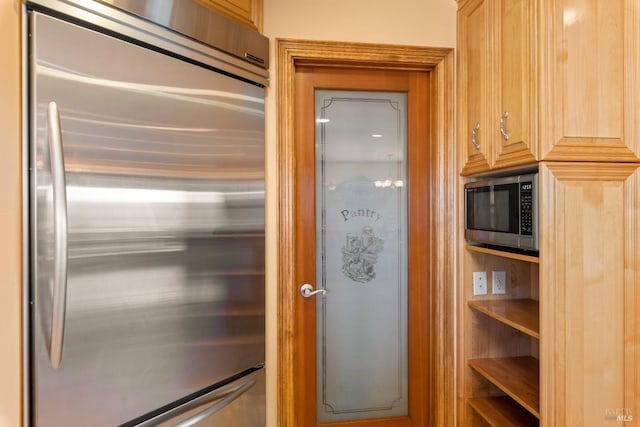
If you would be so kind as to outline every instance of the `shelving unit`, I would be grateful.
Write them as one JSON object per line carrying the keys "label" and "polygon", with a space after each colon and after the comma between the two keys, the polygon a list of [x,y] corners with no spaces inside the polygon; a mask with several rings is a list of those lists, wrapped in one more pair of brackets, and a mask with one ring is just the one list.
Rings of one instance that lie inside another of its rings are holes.
{"label": "shelving unit", "polygon": [[519,405],[514,403],[511,398],[503,396],[498,397],[476,398],[469,399],[468,403],[483,420],[493,427],[530,427],[538,425],[538,419]]}
{"label": "shelving unit", "polygon": [[496,249],[488,248],[481,246],[476,246],[468,244],[464,247],[469,251],[486,254],[499,256],[505,258],[524,261],[537,264],[539,263],[539,258],[535,256],[513,252],[509,252],[503,251]]}
{"label": "shelving unit", "polygon": [[472,288],[469,283],[463,289],[462,296],[465,307],[461,321],[465,328],[463,370],[465,374],[462,386],[465,391],[463,425],[475,425],[481,420],[490,426],[538,426],[540,422],[540,390],[539,347],[540,332],[538,290],[539,260],[537,256],[466,244],[464,248],[464,276],[470,278],[475,271],[486,271],[489,282],[493,271],[505,271],[507,278],[507,293],[501,294],[473,295]]}
{"label": "shelving unit", "polygon": [[500,300],[472,300],[467,303],[469,307],[511,327],[531,336],[539,340],[539,305],[538,301],[530,299],[516,299],[510,300],[502,299]]}
{"label": "shelving unit", "polygon": [[530,356],[523,356],[519,357],[494,358],[474,359],[468,361],[469,366],[491,382],[537,418],[540,416],[539,409],[539,364],[537,359]]}
{"label": "shelving unit", "polygon": [[[462,203],[465,180],[537,165],[539,172],[538,229],[540,257],[460,243],[458,297],[458,425],[600,425],[611,408],[627,408],[631,413],[640,393],[640,329],[637,319],[640,299],[640,134],[635,124],[639,122],[640,110],[637,105],[640,84],[626,76],[638,75],[640,60],[637,50],[626,48],[628,40],[639,40],[640,14],[625,14],[636,0],[613,2],[604,10],[598,2],[576,1],[574,10],[580,10],[579,19],[567,16],[566,2],[543,0],[458,0],[457,25],[457,133],[461,148],[458,160],[461,176],[459,199]],[[490,360],[505,368],[505,358],[530,358],[531,368],[517,371],[513,380],[523,380],[539,371],[536,392],[542,413],[538,420],[495,381],[478,360]],[[507,271],[509,289],[506,295],[473,295],[473,272],[486,272],[489,286],[491,271]],[[584,43],[584,34],[593,34],[592,43]],[[461,209],[457,221],[463,224],[465,212]],[[603,47],[594,52],[594,44]]]}

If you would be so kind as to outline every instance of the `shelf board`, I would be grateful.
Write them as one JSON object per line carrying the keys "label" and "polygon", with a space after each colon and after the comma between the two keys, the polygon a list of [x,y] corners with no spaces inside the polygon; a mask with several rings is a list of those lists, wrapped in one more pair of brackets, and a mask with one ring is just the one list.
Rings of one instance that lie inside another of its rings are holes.
{"label": "shelf board", "polygon": [[539,410],[539,362],[536,358],[529,356],[522,356],[520,357],[492,358],[474,359],[468,360],[468,365],[512,398],[528,411],[539,419],[540,415]]}
{"label": "shelf board", "polygon": [[492,255],[498,256],[511,259],[529,262],[539,264],[539,257],[535,256],[528,255],[504,251],[466,244],[465,248],[470,251]]}
{"label": "shelf board", "polygon": [[496,396],[498,397],[475,398],[468,399],[467,402],[491,427],[534,427],[539,425],[539,420],[529,412],[524,409],[510,398],[506,396]]}
{"label": "shelf board", "polygon": [[502,299],[498,300],[471,300],[467,303],[469,307],[535,338],[539,340],[539,302],[531,299]]}

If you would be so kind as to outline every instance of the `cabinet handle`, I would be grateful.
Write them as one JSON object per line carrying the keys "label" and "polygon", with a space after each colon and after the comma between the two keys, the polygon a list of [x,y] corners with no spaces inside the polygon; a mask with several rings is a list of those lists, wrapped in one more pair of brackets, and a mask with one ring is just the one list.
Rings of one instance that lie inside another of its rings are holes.
{"label": "cabinet handle", "polygon": [[480,123],[478,122],[473,129],[471,134],[472,134],[471,142],[478,151],[480,150],[480,146],[478,142],[477,141],[477,132],[480,128]]}
{"label": "cabinet handle", "polygon": [[509,135],[505,130],[505,121],[508,117],[508,113],[509,112],[505,111],[500,119],[500,132],[502,135],[504,140],[507,141],[509,140]]}

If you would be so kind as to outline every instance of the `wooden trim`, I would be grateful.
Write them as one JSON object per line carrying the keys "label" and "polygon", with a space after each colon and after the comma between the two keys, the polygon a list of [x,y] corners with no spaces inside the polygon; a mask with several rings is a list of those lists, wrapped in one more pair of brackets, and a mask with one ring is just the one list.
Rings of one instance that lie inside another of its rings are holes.
{"label": "wooden trim", "polygon": [[[431,238],[430,233],[434,230],[429,225],[434,214],[429,208],[433,201],[420,195],[430,195],[434,189],[428,187],[433,177],[423,171],[425,166],[429,167],[434,150],[427,144],[420,144],[421,141],[431,142],[434,135],[428,135],[429,129],[428,123],[433,120],[429,110],[435,106],[420,102],[416,98],[430,99],[431,95],[428,85],[428,78],[420,77],[418,73],[410,73],[410,95],[408,101],[408,136],[407,159],[408,183],[408,261],[409,269],[408,273],[409,299],[422,302],[418,304],[409,304],[408,316],[409,332],[409,359],[408,363],[409,385],[409,413],[413,426],[422,426],[426,424],[430,414],[435,413],[434,399],[437,394],[435,383],[435,361],[428,350],[438,346],[435,324],[437,320],[434,306],[431,302],[437,298],[436,282],[431,282],[429,261],[433,258],[436,248],[428,244]],[[427,401],[418,401],[421,397]]]}
{"label": "wooden trim", "polygon": [[263,13],[264,9],[263,0],[252,0],[251,5],[251,17],[253,24],[256,28],[258,32],[263,33]]}
{"label": "wooden trim", "polygon": [[630,163],[597,163],[549,162],[544,164],[552,173],[555,178],[562,181],[623,181],[629,177],[638,168],[638,164]]}
{"label": "wooden trim", "polygon": [[520,260],[537,264],[539,263],[539,257],[535,256],[520,254],[518,253],[505,251],[482,247],[483,246],[476,246],[469,244],[465,244],[464,248],[469,251],[488,254],[516,260]]}
{"label": "wooden trim", "polygon": [[278,186],[277,227],[280,246],[277,270],[278,298],[278,426],[295,427],[299,425],[295,417],[296,395],[296,379],[294,369],[295,350],[292,339],[296,326],[294,303],[298,293],[294,275],[294,217],[295,201],[294,124],[295,92],[294,87],[296,67],[303,64],[327,67],[360,67],[369,69],[430,70],[430,91],[434,104],[430,110],[430,127],[434,142],[430,148],[432,157],[430,173],[430,216],[431,242],[430,283],[439,284],[431,289],[434,306],[431,335],[433,352],[427,360],[436,376],[428,384],[435,392],[428,425],[455,425],[456,415],[450,405],[455,399],[454,370],[454,288],[455,244],[458,230],[451,218],[456,218],[457,152],[454,142],[453,83],[453,49],[441,48],[278,39],[276,43],[277,57],[277,178]]}
{"label": "wooden trim", "polygon": [[630,178],[625,190],[625,210],[629,213],[625,215],[624,228],[627,237],[624,248],[625,282],[625,293],[626,297],[625,306],[624,334],[625,350],[625,369],[624,373],[625,381],[629,384],[625,387],[624,402],[625,408],[635,408],[633,412],[634,418],[639,416],[638,400],[640,396],[640,317],[639,313],[640,307],[640,166]]}
{"label": "wooden trim", "polygon": [[21,92],[22,88],[21,69],[21,20],[22,6],[20,1],[2,1],[0,5],[0,91],[0,127],[2,134],[0,145],[0,233],[2,237],[2,246],[0,250],[0,340],[2,347],[0,356],[0,424],[10,426],[22,426],[23,406],[23,336],[22,311],[23,307],[22,210],[22,117]]}

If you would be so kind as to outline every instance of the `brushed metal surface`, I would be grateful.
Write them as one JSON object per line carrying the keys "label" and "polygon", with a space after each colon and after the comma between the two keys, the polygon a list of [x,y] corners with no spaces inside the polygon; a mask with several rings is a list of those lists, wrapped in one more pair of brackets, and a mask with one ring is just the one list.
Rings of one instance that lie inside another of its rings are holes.
{"label": "brushed metal surface", "polygon": [[[32,368],[33,426],[61,426],[118,425],[224,380],[264,361],[264,89],[34,11],[31,18],[31,146],[31,292],[33,301]],[[67,186],[68,234],[68,287],[64,347],[59,369],[52,369],[47,354],[50,326],[53,225],[51,174],[45,146],[47,104],[54,100],[59,108]]]}
{"label": "brushed metal surface", "polygon": [[241,58],[246,59],[266,69],[269,69],[269,52],[268,39],[254,30],[215,12],[191,0],[184,0],[168,2],[159,2],[155,0],[103,0],[103,2],[174,30]]}
{"label": "brushed metal surface", "polygon": [[190,0],[170,1],[148,0],[113,0],[107,1],[85,0],[27,0],[27,8],[67,17],[72,20],[86,26],[98,28],[102,31],[117,34],[120,38],[134,40],[138,43],[151,46],[235,75],[264,86],[268,86],[269,43],[267,38],[243,25],[216,13]]}

